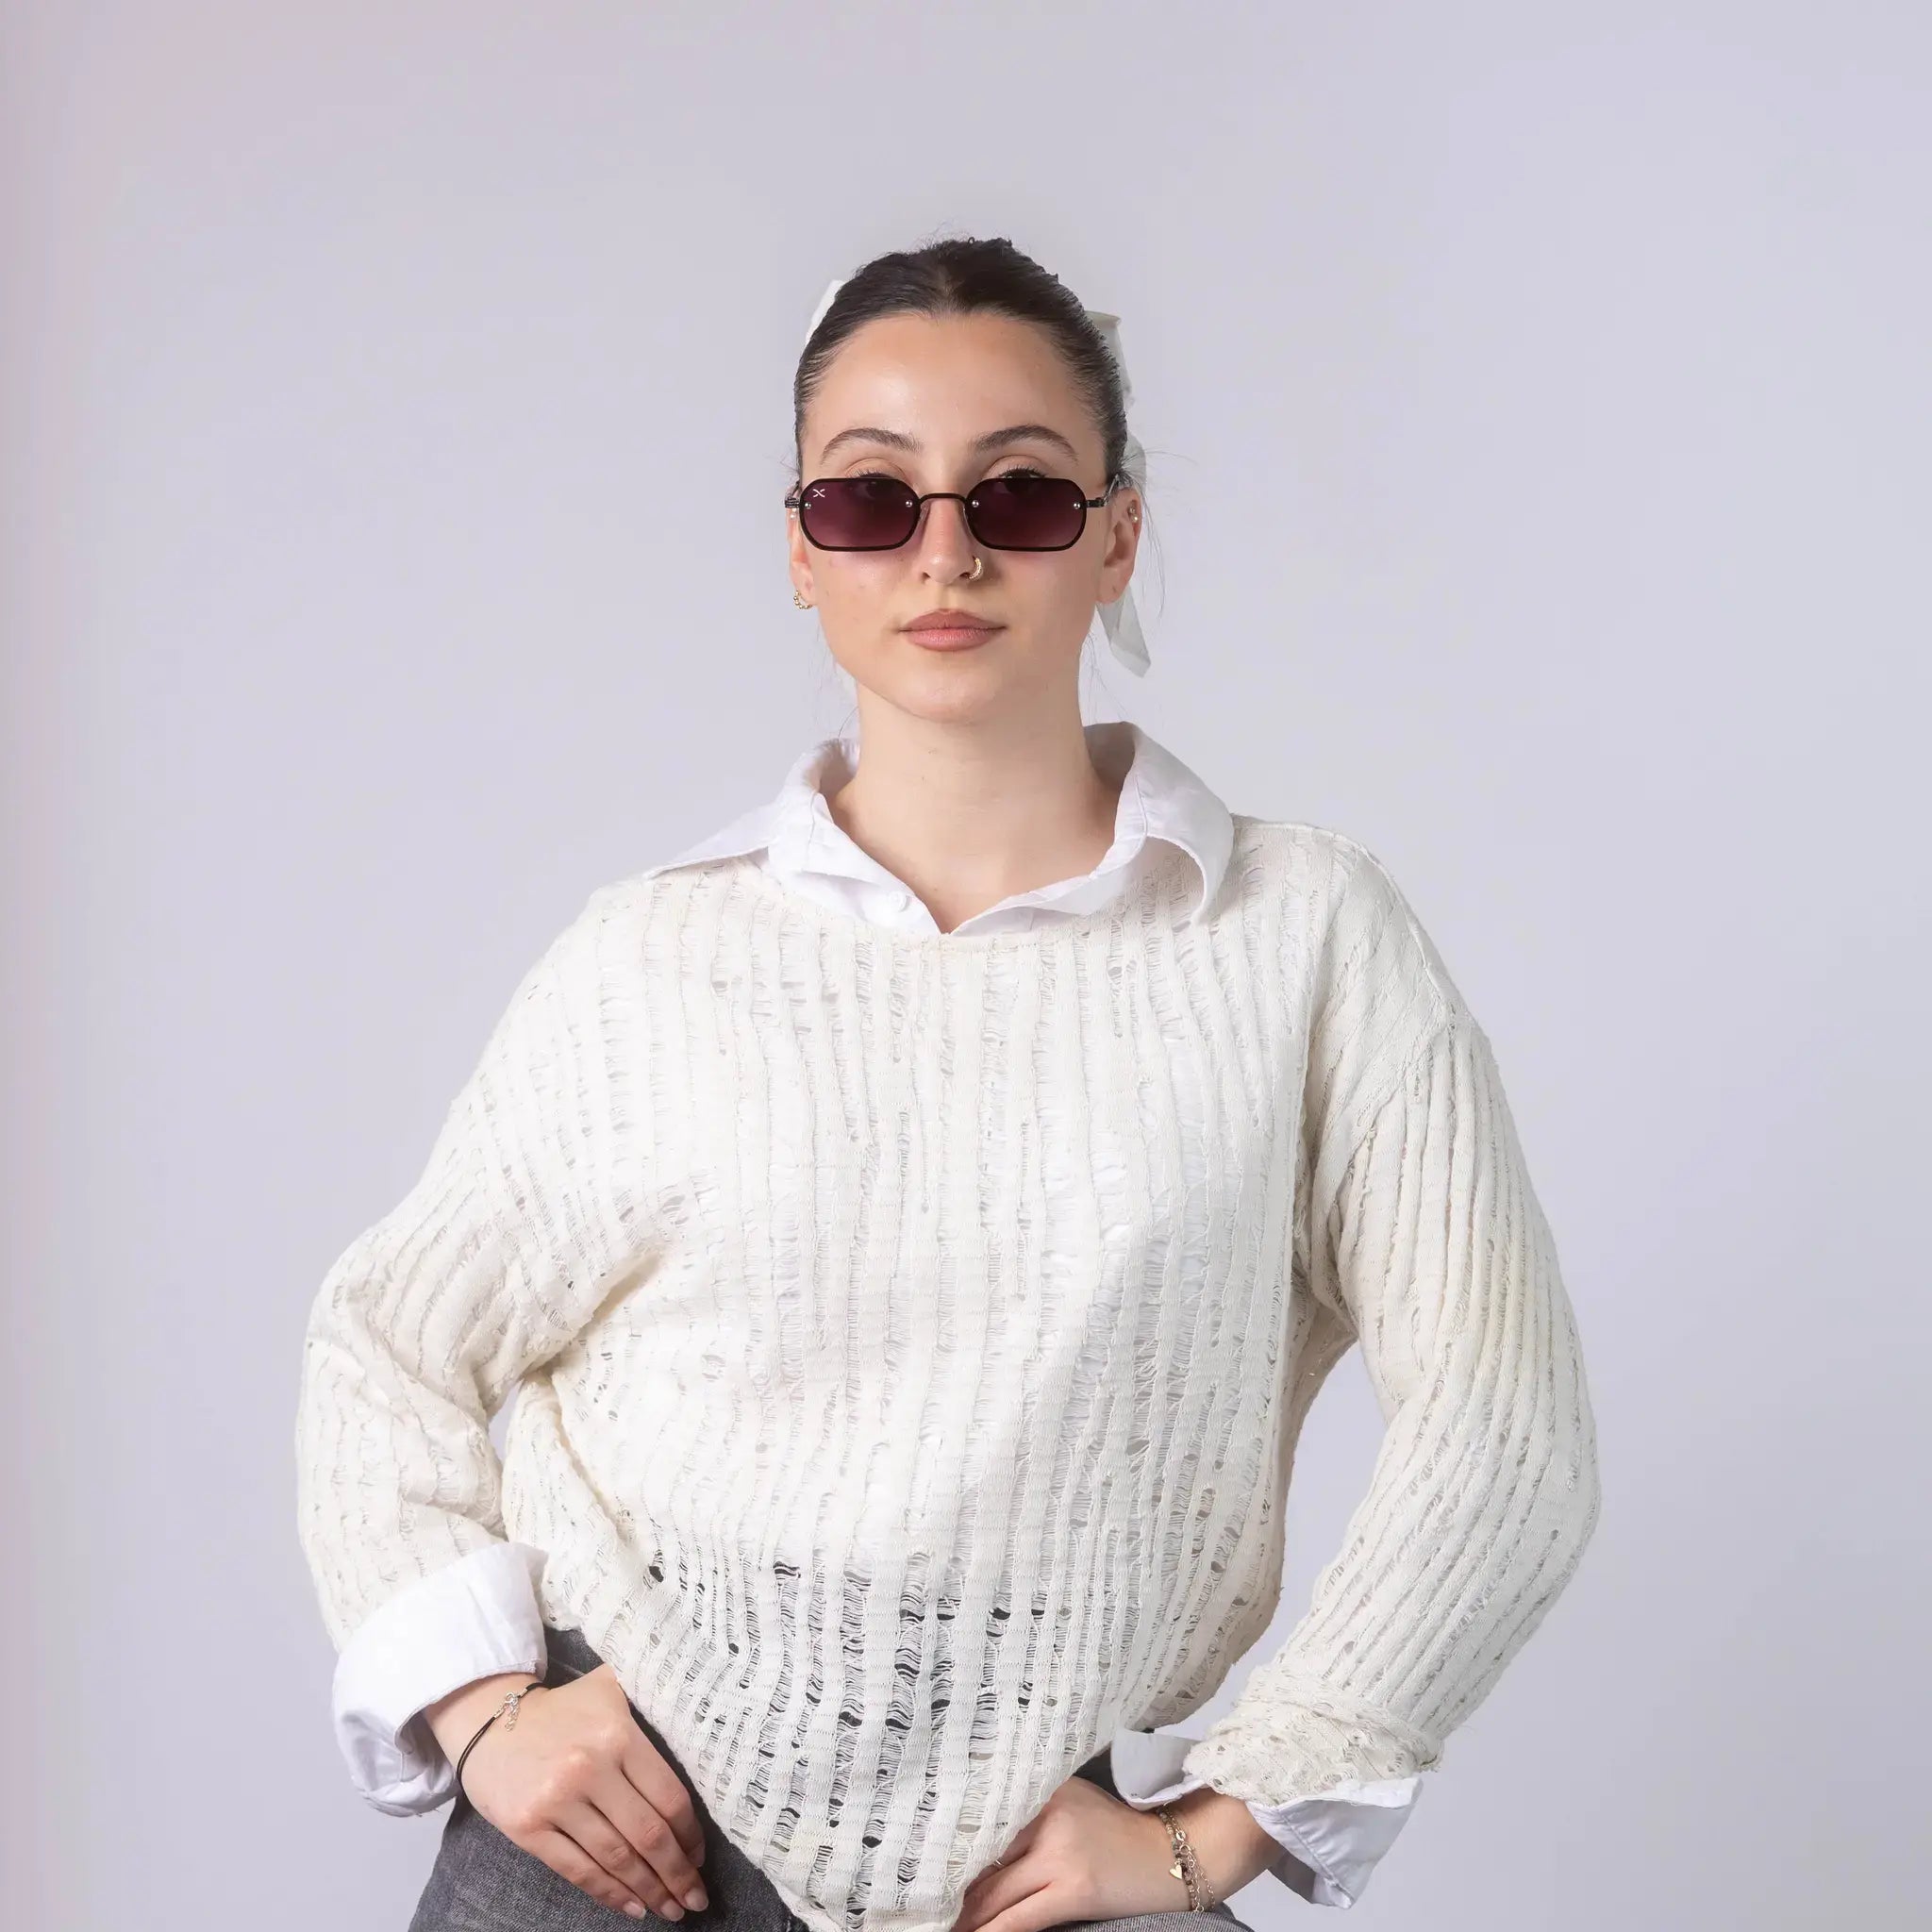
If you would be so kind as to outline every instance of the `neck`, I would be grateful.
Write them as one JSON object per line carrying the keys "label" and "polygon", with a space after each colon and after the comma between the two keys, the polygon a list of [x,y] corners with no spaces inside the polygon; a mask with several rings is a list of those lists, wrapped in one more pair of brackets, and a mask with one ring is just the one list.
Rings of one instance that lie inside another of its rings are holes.
{"label": "neck", "polygon": [[1097,770],[1076,708],[983,724],[919,719],[876,704],[861,708],[860,758],[844,784],[826,788],[827,805],[839,827],[919,895],[943,932],[1009,895],[1093,870],[1112,843],[1123,774]]}

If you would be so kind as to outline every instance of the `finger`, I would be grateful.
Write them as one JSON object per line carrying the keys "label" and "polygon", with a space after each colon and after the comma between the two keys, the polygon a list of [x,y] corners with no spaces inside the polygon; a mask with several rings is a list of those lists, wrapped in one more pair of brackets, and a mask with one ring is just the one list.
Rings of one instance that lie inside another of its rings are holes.
{"label": "finger", "polygon": [[652,1743],[641,1726],[633,1719],[630,1735],[620,1759],[625,1779],[671,1829],[685,1859],[692,1869],[703,1864],[706,1852],[703,1827],[685,1782]]}
{"label": "finger", "polygon": [[614,1766],[589,1796],[622,1839],[629,1854],[648,1866],[687,1910],[703,1910],[709,1902],[702,1874],[687,1856],[670,1819],[641,1795],[621,1766]]}
{"label": "finger", "polygon": [[625,1886],[618,1882],[570,1836],[547,1824],[535,1832],[522,1844],[558,1874],[604,1905],[635,1917],[650,1908]]}
{"label": "finger", "polygon": [[1027,1853],[1037,1840],[1045,1815],[1043,1811],[1038,1812],[1022,1826],[999,1856],[1003,1867],[1010,1867]]}
{"label": "finger", "polygon": [[641,1846],[630,1835],[640,1824],[622,1825],[595,1802],[585,1799],[559,1808],[555,1822],[614,1880],[662,1916],[675,1921],[691,1909],[684,1895],[686,1888],[658,1864],[658,1858],[676,1854],[675,1840],[654,1812],[649,1813],[650,1828],[643,1831],[647,1842]]}
{"label": "finger", "polygon": [[1025,1857],[1037,1835],[1039,1820],[1028,1822],[997,1857],[983,1867],[969,1888],[987,1886],[998,1878],[1002,1873],[1012,1873]]}
{"label": "finger", "polygon": [[983,1910],[976,1923],[980,1932],[1041,1932],[1041,1928],[1058,1925],[1081,1915],[1065,1907],[1056,1888],[1048,1881],[1028,1881],[1025,1890]]}
{"label": "finger", "polygon": [[976,1932],[994,1919],[999,1912],[1044,1886],[1045,1879],[1009,1850],[997,1866],[989,1866],[970,1884],[962,1897],[962,1910],[956,1923],[957,1932]]}

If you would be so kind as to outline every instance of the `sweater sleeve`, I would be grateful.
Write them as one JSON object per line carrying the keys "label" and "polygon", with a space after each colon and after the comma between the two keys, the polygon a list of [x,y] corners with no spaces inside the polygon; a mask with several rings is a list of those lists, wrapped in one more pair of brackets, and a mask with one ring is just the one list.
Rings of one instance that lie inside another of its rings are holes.
{"label": "sweater sleeve", "polygon": [[[1330,1792],[1273,1807],[1248,1800],[1249,1814],[1282,1848],[1269,1872],[1311,1904],[1349,1908],[1411,1814],[1420,1780],[1413,1776],[1371,1784],[1353,1783]],[[1179,1771],[1195,1738],[1167,1733],[1118,1732],[1111,1752],[1111,1772],[1122,1799],[1137,1809],[1152,1809],[1207,1785],[1206,1778]]]}
{"label": "sweater sleeve", "polygon": [[525,975],[443,1120],[422,1172],[400,1200],[352,1241],[322,1280],[306,1326],[296,1424],[298,1530],[330,1639],[342,1651],[391,1600],[464,1558],[505,1542],[500,1463],[488,1429],[521,1377],[562,1348],[590,1323],[613,1286],[605,1256],[625,1257],[593,1178],[609,1168],[607,1139],[625,1107],[599,1046],[599,957],[607,889],[602,889]]}
{"label": "sweater sleeve", "polygon": [[1366,1489],[1304,1615],[1278,1651],[1255,1667],[1231,1707],[1189,1752],[1185,1768],[1230,1795],[1275,1807],[1363,1783],[1408,1778],[1437,1764],[1448,1734],[1478,1706],[1564,1588],[1592,1534],[1600,1506],[1595,1431],[1577,1334],[1551,1233],[1532,1188],[1491,1048],[1398,889],[1366,854],[1332,931],[1309,1055],[1305,1206],[1295,1264],[1320,1315],[1357,1340],[1386,1429]]}

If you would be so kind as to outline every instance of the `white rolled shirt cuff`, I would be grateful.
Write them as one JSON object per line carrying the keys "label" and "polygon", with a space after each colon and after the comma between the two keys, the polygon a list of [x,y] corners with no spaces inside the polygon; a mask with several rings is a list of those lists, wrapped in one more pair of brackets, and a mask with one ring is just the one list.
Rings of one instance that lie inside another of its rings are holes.
{"label": "white rolled shirt cuff", "polygon": [[498,1541],[408,1585],[359,1625],[338,1659],[332,1685],[332,1715],[337,1739],[358,1791],[376,1809],[395,1816],[427,1812],[455,1795],[455,1769],[421,1715],[427,1707],[465,1684],[500,1673],[524,1672],[541,1678],[547,1669],[547,1648],[538,1591],[545,1553],[529,1545]]}
{"label": "white rolled shirt cuff", "polygon": [[[1248,1807],[1257,1824],[1283,1846],[1283,1855],[1268,1869],[1309,1903],[1347,1908],[1358,1900],[1377,1861],[1386,1854],[1410,1815],[1420,1786],[1420,1774],[1388,1781],[1342,1780],[1321,1793],[1271,1807],[1249,1800]],[[1183,1772],[1183,1761],[1195,1738],[1127,1729],[1117,1733],[1111,1750],[1111,1774],[1124,1800],[1141,1810],[1170,1802],[1207,1785],[1208,1779]]]}

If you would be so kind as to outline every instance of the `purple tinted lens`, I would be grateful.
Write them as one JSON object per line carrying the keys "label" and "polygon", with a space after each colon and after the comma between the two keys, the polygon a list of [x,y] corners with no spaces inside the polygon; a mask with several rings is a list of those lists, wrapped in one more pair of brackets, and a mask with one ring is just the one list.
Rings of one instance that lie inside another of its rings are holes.
{"label": "purple tinted lens", "polygon": [[971,493],[969,510],[972,529],[990,547],[1018,549],[1056,549],[1069,547],[1078,537],[1085,522],[1082,487],[1069,479],[1021,473],[987,479]]}
{"label": "purple tinted lens", "polygon": [[884,475],[818,480],[808,487],[801,505],[801,524],[809,541],[828,548],[890,548],[905,541],[911,533],[918,514],[915,494],[905,483]]}

